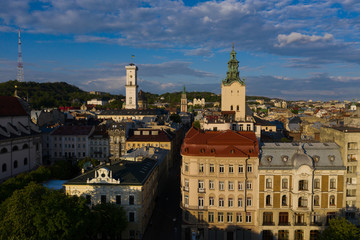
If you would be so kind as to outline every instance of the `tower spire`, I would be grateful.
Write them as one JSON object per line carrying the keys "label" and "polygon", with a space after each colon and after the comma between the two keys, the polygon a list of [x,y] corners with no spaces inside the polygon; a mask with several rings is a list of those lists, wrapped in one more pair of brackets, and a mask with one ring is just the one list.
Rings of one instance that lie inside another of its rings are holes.
{"label": "tower spire", "polygon": [[19,34],[18,49],[18,55],[17,72],[17,81],[20,82],[24,81],[23,63],[22,61],[21,44],[21,30],[19,26],[18,36]]}

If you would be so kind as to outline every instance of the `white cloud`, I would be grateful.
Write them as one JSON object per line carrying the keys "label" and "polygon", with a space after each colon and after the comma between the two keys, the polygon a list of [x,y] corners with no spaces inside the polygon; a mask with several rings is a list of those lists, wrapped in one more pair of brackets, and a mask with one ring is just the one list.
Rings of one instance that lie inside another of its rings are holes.
{"label": "white cloud", "polygon": [[307,35],[296,32],[293,32],[288,35],[284,34],[279,34],[277,38],[278,42],[279,43],[274,45],[278,47],[283,47],[290,44],[294,43],[298,43],[304,45],[313,42],[325,42],[334,40],[334,38],[332,34],[326,33],[322,36],[314,35]]}

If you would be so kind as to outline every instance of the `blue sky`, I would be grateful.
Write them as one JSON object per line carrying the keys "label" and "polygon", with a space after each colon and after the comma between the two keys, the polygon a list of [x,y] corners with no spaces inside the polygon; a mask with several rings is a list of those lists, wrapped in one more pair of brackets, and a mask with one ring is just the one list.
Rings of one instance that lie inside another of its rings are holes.
{"label": "blue sky", "polygon": [[0,81],[16,80],[17,44],[17,27],[22,26],[22,50],[24,66],[25,81],[49,82],[64,81],[88,91],[97,90],[115,93],[124,93],[125,67],[131,61],[131,55],[135,55],[134,61],[139,67],[139,85],[141,89],[155,93],[181,91],[183,84],[190,91],[209,91],[220,93],[220,84],[226,73],[232,43],[234,43],[240,65],[240,75],[246,79],[247,95],[257,95],[283,98],[289,100],[301,99],[326,100],[332,99],[345,100],[360,99],[360,4],[357,0],[327,1],[255,0],[243,1],[227,0],[223,1],[115,0],[1,0],[0,5]]}

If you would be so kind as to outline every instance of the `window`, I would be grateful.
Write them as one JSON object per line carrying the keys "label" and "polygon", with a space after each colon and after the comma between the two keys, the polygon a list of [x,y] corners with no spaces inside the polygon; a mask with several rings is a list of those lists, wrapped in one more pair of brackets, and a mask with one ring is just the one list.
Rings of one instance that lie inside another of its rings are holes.
{"label": "window", "polygon": [[247,200],[247,206],[251,207],[250,206],[252,205],[252,201],[251,197],[248,197]]}
{"label": "window", "polygon": [[263,215],[263,225],[272,225],[273,221],[273,213],[271,212],[264,212]]}
{"label": "window", "polygon": [[271,230],[263,230],[262,233],[262,239],[265,240],[273,240],[274,238],[273,239],[273,234]]}
{"label": "window", "polygon": [[336,217],[336,213],[334,212],[328,212],[327,215],[327,219],[326,224],[329,225],[330,218],[331,219]]}
{"label": "window", "polygon": [[24,144],[22,148],[23,149],[28,149],[29,147],[29,145],[28,144]]}
{"label": "window", "polygon": [[239,224],[240,223],[243,221],[242,218],[242,213],[237,213],[236,216],[236,220]]}
{"label": "window", "polygon": [[243,124],[240,124],[240,128],[239,131],[243,131]]}
{"label": "window", "polygon": [[238,185],[238,190],[243,190],[243,182],[240,182],[239,180]]}
{"label": "window", "polygon": [[272,187],[272,179],[271,178],[267,178],[266,181],[266,187],[267,189],[271,189]]}
{"label": "window", "polygon": [[333,195],[331,195],[329,199],[329,205],[331,206],[335,206],[335,196]]}
{"label": "window", "polygon": [[232,112],[233,108],[233,105],[231,105],[230,109]]}
{"label": "window", "polygon": [[252,172],[252,165],[250,163],[247,167],[247,172]]}
{"label": "window", "polygon": [[28,163],[28,159],[26,158],[24,158],[24,165],[27,165]]}
{"label": "window", "polygon": [[121,195],[116,195],[116,203],[117,205],[121,205]]}
{"label": "window", "polygon": [[315,179],[314,182],[314,189],[320,189],[320,179]]}
{"label": "window", "polygon": [[209,206],[214,206],[214,197],[209,197]]}
{"label": "window", "polygon": [[330,179],[330,189],[336,189],[336,180],[334,179]]}
{"label": "window", "polygon": [[307,199],[304,197],[299,197],[298,202],[298,207],[307,207]]}
{"label": "window", "polygon": [[222,190],[223,192],[224,188],[224,182],[223,181],[219,181],[219,190]]}
{"label": "window", "polygon": [[303,230],[295,230],[295,238],[293,239],[298,240],[303,240],[304,239],[304,235]]}
{"label": "window", "polygon": [[101,195],[101,202],[102,204],[106,203],[106,195]]}
{"label": "window", "polygon": [[266,197],[266,206],[271,206],[271,197],[272,196],[268,195]]}
{"label": "window", "polygon": [[224,207],[224,199],[223,198],[219,198],[219,207]]}
{"label": "window", "polygon": [[13,164],[14,169],[16,169],[18,166],[18,161],[16,159]]}
{"label": "window", "polygon": [[287,206],[287,197],[288,196],[284,195],[282,197],[282,206]]}
{"label": "window", "polygon": [[233,214],[231,213],[227,213],[227,222],[231,223],[232,221],[233,223]]}
{"label": "window", "polygon": [[310,230],[310,240],[316,240],[320,239],[320,231],[316,230]]}
{"label": "window", "polygon": [[0,152],[1,153],[7,153],[7,151],[8,153],[7,148],[2,148]]}
{"label": "window", "polygon": [[288,189],[288,179],[287,178],[283,178],[282,181],[282,188],[284,189]]}
{"label": "window", "polygon": [[18,146],[14,145],[16,146],[13,146],[12,151],[17,151],[18,150]]}
{"label": "window", "polygon": [[305,220],[304,214],[295,213],[295,225],[302,225],[304,224],[304,220]]}
{"label": "window", "polygon": [[198,182],[198,186],[199,192],[204,192],[204,181],[203,180],[199,180]]}
{"label": "window", "polygon": [[219,167],[219,171],[220,173],[224,173],[224,165],[220,165]]}
{"label": "window", "polygon": [[184,204],[187,205],[189,204],[189,200],[188,195],[185,195],[184,198]]}
{"label": "window", "polygon": [[185,170],[186,172],[190,169],[188,167],[188,163],[185,163]]}
{"label": "window", "polygon": [[238,207],[243,207],[243,198],[238,198]]}
{"label": "window", "polygon": [[228,207],[233,207],[233,198],[229,198],[228,201]]}
{"label": "window", "polygon": [[246,185],[247,189],[252,189],[252,182],[251,181],[247,181]]}
{"label": "window", "polygon": [[214,189],[214,182],[215,181],[211,180],[209,182],[209,189]]}
{"label": "window", "polygon": [[7,170],[7,165],[4,163],[2,166],[2,172],[6,172]]}
{"label": "window", "polygon": [[184,179],[184,190],[187,191],[189,190],[189,180],[188,179]]}
{"label": "window", "polygon": [[233,173],[234,171],[234,166],[233,165],[229,165],[229,173]]}
{"label": "window", "polygon": [[237,111],[239,111],[239,105],[237,105]]}
{"label": "window", "polygon": [[246,215],[246,223],[251,223],[252,221],[251,217],[251,213],[249,212],[247,212]]}
{"label": "window", "polygon": [[315,195],[314,198],[314,206],[320,206],[320,200],[318,195]]}
{"label": "window", "polygon": [[218,212],[218,222],[223,222],[224,221],[223,214],[222,212]]}
{"label": "window", "polygon": [[204,172],[204,165],[203,164],[199,164],[199,172],[202,173]]}
{"label": "window", "polygon": [[308,181],[306,180],[300,180],[299,183],[299,190],[308,190]]}
{"label": "window", "polygon": [[198,204],[199,208],[202,208],[204,205],[204,201],[203,197],[199,197],[198,200]]}
{"label": "window", "polygon": [[239,173],[243,173],[244,172],[244,168],[243,165],[239,165],[238,167],[238,171]]}
{"label": "window", "polygon": [[209,212],[208,215],[208,222],[213,223],[214,221],[214,213],[213,212]]}
{"label": "window", "polygon": [[288,240],[289,238],[289,231],[287,230],[279,230],[278,233],[278,240]]}
{"label": "window", "polygon": [[320,226],[322,225],[321,218],[320,214],[318,213],[313,213],[311,217],[311,223],[312,225],[316,225]]}
{"label": "window", "polygon": [[129,205],[134,205],[134,197],[135,196],[131,195],[129,197]]}
{"label": "window", "polygon": [[228,189],[230,190],[234,190],[234,183],[231,181],[229,181],[228,184]]}
{"label": "window", "polygon": [[135,213],[133,212],[129,212],[129,222],[135,222]]}
{"label": "window", "polygon": [[247,131],[251,131],[251,127],[250,124],[247,124]]}
{"label": "window", "polygon": [[210,164],[210,173],[214,173],[214,164]]}
{"label": "window", "polygon": [[279,215],[279,225],[289,225],[288,216],[289,216],[288,212],[280,212]]}

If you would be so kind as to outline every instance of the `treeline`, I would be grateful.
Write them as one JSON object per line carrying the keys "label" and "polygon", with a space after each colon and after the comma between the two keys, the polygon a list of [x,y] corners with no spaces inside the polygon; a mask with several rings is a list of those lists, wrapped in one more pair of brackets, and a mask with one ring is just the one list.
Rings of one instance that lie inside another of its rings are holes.
{"label": "treeline", "polygon": [[15,86],[17,86],[17,95],[24,99],[28,99],[30,104],[34,109],[51,108],[53,107],[56,108],[60,106],[68,106],[79,107],[85,102],[94,98],[100,98],[104,100],[117,99],[113,103],[109,104],[109,107],[117,108],[121,108],[122,102],[121,104],[122,95],[118,95],[106,94],[100,96],[91,94],[88,92],[84,91],[77,87],[69,84],[65,82],[49,82],[45,83],[29,82],[18,82],[17,80],[0,83],[0,96],[10,96],[14,94],[15,90]]}

